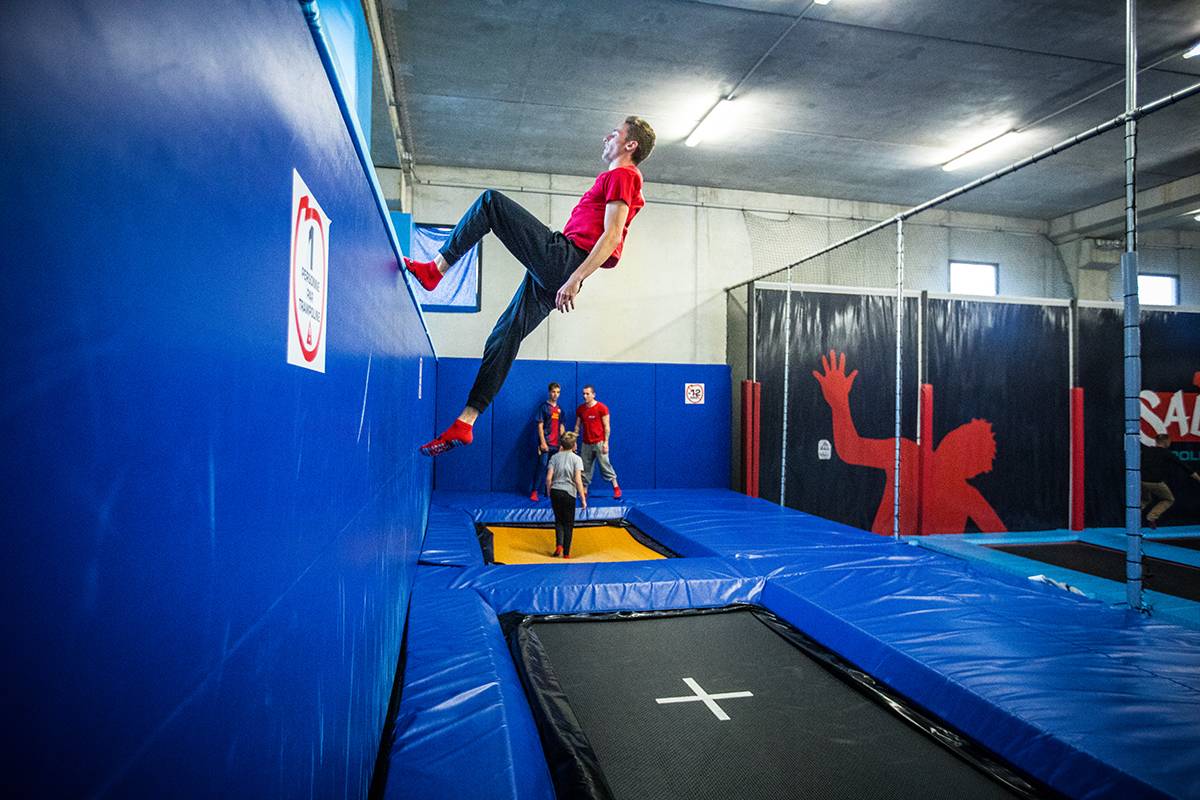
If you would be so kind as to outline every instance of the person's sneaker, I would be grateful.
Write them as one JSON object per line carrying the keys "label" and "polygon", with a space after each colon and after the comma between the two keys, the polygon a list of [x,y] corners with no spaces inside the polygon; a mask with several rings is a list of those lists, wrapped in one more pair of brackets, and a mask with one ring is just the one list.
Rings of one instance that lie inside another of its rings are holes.
{"label": "person's sneaker", "polygon": [[562,558],[567,559],[571,559],[571,555],[565,552],[562,554]]}
{"label": "person's sneaker", "polygon": [[551,553],[552,557],[563,557],[563,549],[561,546],[557,546],[552,554]]}
{"label": "person's sneaker", "polygon": [[534,489],[531,493],[529,498],[531,502],[537,503],[539,500],[539,493]]}
{"label": "person's sneaker", "polygon": [[1157,520],[1148,518],[1147,521],[1148,527],[1153,530],[1157,530]]}
{"label": "person's sneaker", "polygon": [[455,420],[455,422],[439,436],[433,440],[421,446],[420,450],[425,456],[433,457],[449,451],[456,447],[470,445],[473,439],[473,431],[472,426],[460,420]]}
{"label": "person's sneaker", "polygon": [[614,486],[614,491],[613,495],[614,499],[621,499],[622,495],[622,492],[619,486]]}
{"label": "person's sneaker", "polygon": [[414,275],[426,291],[433,291],[440,282],[443,276],[432,261],[418,261],[405,257],[401,257],[405,269]]}

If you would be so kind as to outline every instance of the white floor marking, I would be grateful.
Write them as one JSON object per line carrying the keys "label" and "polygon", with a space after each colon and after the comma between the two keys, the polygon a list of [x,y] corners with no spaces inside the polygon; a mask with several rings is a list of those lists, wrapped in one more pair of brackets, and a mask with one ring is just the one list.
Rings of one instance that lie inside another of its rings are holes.
{"label": "white floor marking", "polygon": [[731,719],[715,701],[736,698],[753,697],[752,692],[744,691],[709,694],[691,677],[683,677],[683,681],[694,693],[694,695],[663,698],[656,698],[656,704],[665,704],[691,702],[703,702],[720,721],[727,721]]}

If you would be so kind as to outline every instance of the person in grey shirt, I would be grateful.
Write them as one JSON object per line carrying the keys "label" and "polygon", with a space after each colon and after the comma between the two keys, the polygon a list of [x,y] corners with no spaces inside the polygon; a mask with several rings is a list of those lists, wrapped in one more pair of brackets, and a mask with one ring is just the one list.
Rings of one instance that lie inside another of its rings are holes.
{"label": "person in grey shirt", "polygon": [[573,451],[578,437],[574,432],[565,432],[561,438],[560,449],[550,460],[546,475],[546,487],[554,513],[556,532],[556,547],[553,556],[569,558],[575,518],[576,498],[581,499],[583,510],[587,508],[586,492],[582,480],[583,463],[581,458]]}

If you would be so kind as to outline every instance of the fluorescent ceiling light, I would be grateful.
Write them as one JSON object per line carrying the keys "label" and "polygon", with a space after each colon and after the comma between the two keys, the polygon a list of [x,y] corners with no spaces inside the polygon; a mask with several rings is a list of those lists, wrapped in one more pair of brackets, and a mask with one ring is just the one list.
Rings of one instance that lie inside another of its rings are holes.
{"label": "fluorescent ceiling light", "polygon": [[813,0],[814,4],[819,5],[827,5],[832,1],[830,0]]}
{"label": "fluorescent ceiling light", "polygon": [[1193,218],[1195,221],[1200,222],[1200,214],[1198,214],[1193,217]]}
{"label": "fluorescent ceiling light", "polygon": [[987,140],[943,164],[942,169],[949,172],[970,165],[993,158],[1005,151],[1014,148],[1023,138],[1025,134],[1012,130]]}
{"label": "fluorescent ceiling light", "polygon": [[1195,57],[1200,55],[1200,42],[1198,42],[1183,54],[1183,58],[1187,59]]}
{"label": "fluorescent ceiling light", "polygon": [[722,123],[728,116],[728,111],[732,101],[724,97],[703,117],[684,142],[687,147],[694,147],[707,137],[711,135],[719,129]]}

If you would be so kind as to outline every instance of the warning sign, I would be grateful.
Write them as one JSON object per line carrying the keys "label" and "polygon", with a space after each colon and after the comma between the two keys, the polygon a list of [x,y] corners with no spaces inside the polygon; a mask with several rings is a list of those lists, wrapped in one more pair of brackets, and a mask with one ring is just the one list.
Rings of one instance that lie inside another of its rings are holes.
{"label": "warning sign", "polygon": [[705,390],[705,384],[701,383],[687,383],[685,386],[685,404],[704,404]]}
{"label": "warning sign", "polygon": [[293,187],[288,318],[288,363],[324,373],[327,319],[329,245],[330,221],[296,170],[293,170]]}

